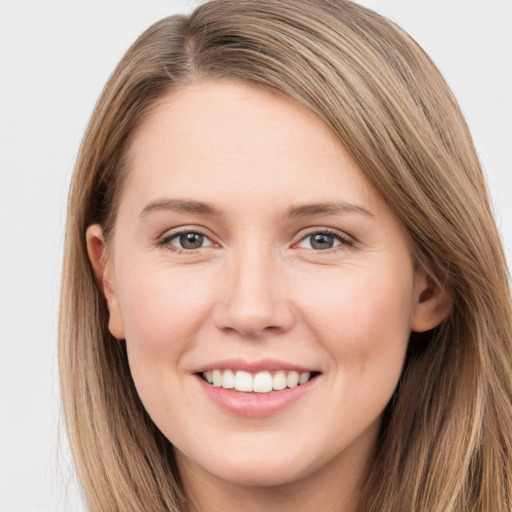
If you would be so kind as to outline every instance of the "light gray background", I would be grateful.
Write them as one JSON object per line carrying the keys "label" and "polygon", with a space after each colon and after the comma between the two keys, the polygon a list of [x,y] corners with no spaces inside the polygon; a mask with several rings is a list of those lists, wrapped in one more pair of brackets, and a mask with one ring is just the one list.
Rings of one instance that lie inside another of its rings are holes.
{"label": "light gray background", "polygon": [[[56,332],[62,240],[67,189],[80,139],[95,102],[106,79],[126,49],[149,24],[166,15],[189,11],[198,1],[130,0],[119,1],[80,0],[0,0],[0,340],[2,349],[0,357],[0,512],[82,511],[73,479],[65,437],[60,427],[56,358]],[[493,203],[510,262],[512,258],[512,154],[512,0],[363,0],[364,4],[388,16],[409,31],[432,56],[454,90],[467,117],[487,175]]]}

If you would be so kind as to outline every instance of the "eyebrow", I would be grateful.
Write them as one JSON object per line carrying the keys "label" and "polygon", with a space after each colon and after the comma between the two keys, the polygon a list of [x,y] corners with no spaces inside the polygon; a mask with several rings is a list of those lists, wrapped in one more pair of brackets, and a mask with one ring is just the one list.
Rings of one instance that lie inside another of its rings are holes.
{"label": "eyebrow", "polygon": [[200,201],[185,199],[177,199],[168,198],[164,199],[156,200],[149,203],[144,207],[140,215],[141,218],[146,216],[156,211],[172,211],[184,213],[190,213],[208,216],[213,216],[218,217],[222,216],[222,211],[208,203]]}
{"label": "eyebrow", "polygon": [[346,202],[324,202],[320,203],[313,203],[292,207],[288,213],[289,217],[296,218],[319,215],[331,215],[353,213],[358,213],[373,218],[374,214],[361,206]]}
{"label": "eyebrow", "polygon": [[[189,213],[207,216],[220,217],[223,215],[222,211],[209,203],[195,200],[166,198],[153,201],[147,204],[143,209],[140,215],[141,218],[146,216],[156,211],[174,211],[184,213]],[[288,212],[288,217],[293,218],[298,218],[310,216],[343,214],[352,213],[359,213],[373,218],[374,214],[362,207],[358,205],[346,202],[336,202],[309,203],[290,208]]]}

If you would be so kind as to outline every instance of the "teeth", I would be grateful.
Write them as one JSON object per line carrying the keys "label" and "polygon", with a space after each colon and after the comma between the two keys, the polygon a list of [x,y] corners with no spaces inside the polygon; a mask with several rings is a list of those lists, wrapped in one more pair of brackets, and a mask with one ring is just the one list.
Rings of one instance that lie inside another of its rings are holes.
{"label": "teeth", "polygon": [[235,387],[235,377],[234,373],[230,370],[225,370],[222,377],[222,387],[226,389],[231,389]]}
{"label": "teeth", "polygon": [[287,387],[292,388],[296,387],[299,383],[300,377],[298,372],[292,371],[294,372],[289,372],[288,377],[287,375],[286,383]]}
{"label": "teeth", "polygon": [[277,371],[274,376],[273,381],[273,389],[276,390],[280,390],[285,389],[287,384],[286,380],[286,376],[284,371]]}
{"label": "teeth", "polygon": [[253,379],[250,373],[243,371],[237,371],[235,375],[235,389],[239,391],[243,391],[248,392],[252,391],[253,383]]}
{"label": "teeth", "polygon": [[255,375],[253,379],[252,390],[259,393],[267,393],[273,390],[273,378],[269,372],[260,372]]}
{"label": "teeth", "polygon": [[203,375],[207,382],[216,387],[221,387],[225,389],[235,389],[238,391],[246,392],[267,393],[273,390],[277,391],[285,389],[286,387],[291,388],[304,384],[309,380],[311,376],[310,372],[306,372],[300,373],[296,371],[290,371],[278,370],[272,375],[269,371],[260,372],[253,374],[244,371],[222,370],[216,370],[204,372]]}
{"label": "teeth", "polygon": [[305,384],[310,378],[310,373],[308,372],[303,372],[305,373],[301,373],[299,379],[299,385]]}
{"label": "teeth", "polygon": [[221,374],[220,370],[213,370],[212,375],[213,382],[213,386],[217,387],[221,387],[222,385],[222,372]]}

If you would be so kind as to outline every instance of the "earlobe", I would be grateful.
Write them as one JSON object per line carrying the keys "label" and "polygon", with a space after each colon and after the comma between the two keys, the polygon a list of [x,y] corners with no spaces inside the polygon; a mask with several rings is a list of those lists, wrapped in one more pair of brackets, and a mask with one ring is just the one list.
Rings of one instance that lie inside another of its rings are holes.
{"label": "earlobe", "polygon": [[106,299],[109,312],[109,330],[114,337],[121,339],[125,339],[124,329],[124,325],[117,297],[116,290],[112,274],[112,266],[107,263],[103,230],[99,224],[95,224],[88,227],[86,233],[86,239],[88,255],[99,285]]}
{"label": "earlobe", "polygon": [[418,270],[415,279],[414,302],[413,311],[411,317],[411,331],[418,332],[425,332],[438,326],[450,313],[452,302],[450,298],[444,290],[436,283],[434,279],[423,270]]}

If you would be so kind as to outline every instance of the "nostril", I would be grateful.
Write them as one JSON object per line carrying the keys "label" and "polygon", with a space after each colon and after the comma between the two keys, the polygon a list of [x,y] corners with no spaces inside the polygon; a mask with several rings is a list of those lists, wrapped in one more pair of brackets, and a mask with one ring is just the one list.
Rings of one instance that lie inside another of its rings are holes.
{"label": "nostril", "polygon": [[279,280],[274,278],[270,270],[257,268],[265,265],[260,261],[254,261],[254,258],[249,258],[252,262],[251,268],[247,268],[248,262],[243,262],[245,273],[241,269],[238,273],[244,276],[234,284],[229,285],[221,292],[222,296],[216,305],[213,317],[216,324],[225,333],[237,332],[247,338],[255,339],[262,335],[275,335],[289,330],[294,323],[295,316],[288,297],[282,291],[286,288],[281,286]]}
{"label": "nostril", "polygon": [[233,325],[226,326],[222,329],[225,333],[230,334],[240,334],[244,337],[248,339],[255,339],[259,338],[263,335],[267,334],[271,335],[276,334],[284,330],[281,327],[272,325],[261,327],[257,325],[248,325],[248,323],[239,323],[237,326]]}

